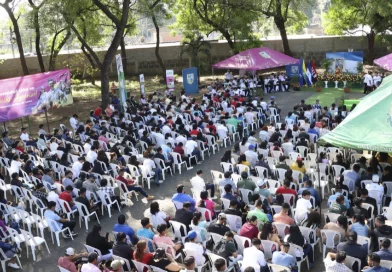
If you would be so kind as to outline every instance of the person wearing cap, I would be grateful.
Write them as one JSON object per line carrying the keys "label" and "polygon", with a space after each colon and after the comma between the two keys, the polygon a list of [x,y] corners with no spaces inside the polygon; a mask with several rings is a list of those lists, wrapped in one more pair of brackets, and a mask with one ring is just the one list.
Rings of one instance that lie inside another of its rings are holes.
{"label": "person wearing cap", "polygon": [[377,251],[379,249],[379,245],[378,238],[381,237],[392,239],[392,227],[388,225],[385,224],[385,222],[386,218],[382,215],[378,215],[375,220],[375,227],[371,234],[373,249],[373,251]]}
{"label": "person wearing cap", "polygon": [[256,163],[258,158],[258,154],[254,151],[256,147],[255,146],[254,144],[250,144],[248,147],[248,150],[244,152],[245,155],[248,161],[249,158],[251,166],[255,166]]}
{"label": "person wearing cap", "polygon": [[47,199],[48,203],[52,201],[56,204],[56,211],[59,211],[61,208],[59,204],[59,196],[57,192],[57,186],[54,184],[50,186],[50,192],[48,194]]}
{"label": "person wearing cap", "polygon": [[219,234],[223,236],[227,231],[230,231],[230,229],[227,225],[227,218],[225,213],[220,213],[218,216],[217,220],[215,220],[209,224],[208,228],[207,226],[207,231],[210,232]]}
{"label": "person wearing cap", "polygon": [[251,241],[252,241],[252,245],[251,246],[244,249],[243,254],[243,261],[242,261],[245,267],[253,267],[260,266],[260,272],[269,270],[267,265],[263,251],[261,249],[261,240],[257,238],[252,238]]}
{"label": "person wearing cap", "polygon": [[239,235],[242,236],[246,237],[252,240],[253,238],[257,238],[259,232],[258,228],[257,224],[258,225],[257,217],[254,215],[252,216],[247,218],[247,222],[244,224],[243,225],[240,230]]}
{"label": "person wearing cap", "polygon": [[241,189],[242,188],[247,189],[253,191],[255,190],[256,186],[253,180],[249,178],[248,172],[244,171],[241,174],[241,178],[242,178],[237,184],[237,188]]}
{"label": "person wearing cap", "polygon": [[157,267],[166,271],[170,271],[175,272],[179,271],[183,266],[177,263],[174,259],[171,254],[166,253],[166,250],[163,248],[157,248],[153,258],[150,262],[150,265]]}
{"label": "person wearing cap", "polygon": [[339,252],[343,251],[349,256],[360,259],[361,261],[361,268],[365,267],[366,261],[366,257],[368,253],[368,245],[366,244],[362,245],[357,243],[357,240],[358,236],[356,232],[352,232],[350,231],[347,235],[347,237],[346,242],[342,242],[337,245],[337,251]]}
{"label": "person wearing cap", "polygon": [[113,242],[109,241],[106,237],[102,236],[101,235],[102,227],[99,225],[94,225],[92,231],[87,235],[86,240],[86,245],[91,246],[100,250],[102,255],[101,259],[99,261],[111,259],[112,257],[112,252]]}
{"label": "person wearing cap", "polygon": [[362,271],[365,272],[389,272],[390,270],[389,268],[383,267],[380,266],[381,258],[380,256],[375,253],[372,253],[367,256],[367,260],[368,266],[364,267]]}
{"label": "person wearing cap", "polygon": [[110,272],[119,272],[124,271],[123,268],[123,267],[125,263],[123,260],[119,260],[118,259],[111,261],[110,269],[111,268]]}
{"label": "person wearing cap", "polygon": [[185,186],[183,184],[179,184],[177,187],[177,193],[173,195],[172,200],[173,201],[179,202],[182,203],[189,202],[191,205],[190,211],[193,212],[194,212],[196,203],[195,201],[190,195],[186,194],[185,190]]}
{"label": "person wearing cap", "polygon": [[[384,193],[384,188],[383,186],[379,184],[380,178],[378,174],[374,173],[372,175],[372,179],[371,179],[373,182],[369,184],[368,184],[364,187],[369,191],[378,191],[381,193],[381,197]],[[376,199],[377,199],[380,197],[376,194],[372,193],[371,196],[372,197]]]}
{"label": "person wearing cap", "polygon": [[191,230],[190,229],[189,227],[192,221],[193,217],[193,213],[191,210],[191,204],[188,202],[184,202],[183,204],[183,208],[179,209],[177,209],[175,215],[174,220],[183,224],[187,227],[187,231]]}
{"label": "person wearing cap", "polygon": [[198,266],[200,266],[204,264],[206,260],[207,259],[203,256],[205,252],[205,248],[201,244],[197,243],[197,232],[192,230],[188,233],[187,238],[188,241],[184,243],[184,250],[185,252],[190,251],[191,254],[186,254],[192,256],[195,258],[197,267]]}
{"label": "person wearing cap", "polygon": [[267,189],[267,185],[264,179],[259,179],[257,182],[258,189],[257,187],[254,191],[254,192],[259,194],[261,196],[265,198],[266,198],[267,201],[264,201],[264,204],[268,205],[268,206],[273,204],[273,198],[271,192]]}
{"label": "person wearing cap", "polygon": [[128,240],[127,234],[123,232],[118,232],[115,236],[116,241],[113,245],[112,250],[113,255],[121,257],[128,260],[131,264],[132,262],[134,252],[127,240]]}
{"label": "person wearing cap", "polygon": [[130,226],[126,224],[126,218],[124,214],[120,214],[118,217],[118,223],[115,224],[113,228],[113,231],[116,232],[122,232],[126,234],[129,238],[132,244],[135,244],[137,239],[136,239],[135,235],[135,231]]}
{"label": "person wearing cap", "polygon": [[391,240],[388,238],[384,238],[381,243],[381,248],[379,251],[373,252],[378,255],[379,255],[381,260],[383,260],[392,261],[392,252],[389,251],[389,249],[391,245]]}
{"label": "person wearing cap", "polygon": [[181,272],[194,272],[196,267],[196,265],[195,258],[192,256],[187,256],[186,258],[185,256],[184,263],[186,270],[183,270],[182,268]]}
{"label": "person wearing cap", "polygon": [[205,183],[204,179],[203,178],[203,172],[200,168],[196,173],[196,176],[191,179],[190,180],[191,184],[193,188],[199,191],[210,190],[211,199],[217,199],[217,197],[215,195],[215,185],[210,183]]}
{"label": "person wearing cap", "polygon": [[84,272],[101,272],[101,271],[98,266],[98,255],[96,252],[92,252],[88,254],[88,263],[82,265],[81,270],[79,271]]}
{"label": "person wearing cap", "polygon": [[82,257],[87,257],[88,255],[88,253],[83,253],[75,254],[75,252],[74,248],[70,247],[71,248],[67,248],[65,252],[65,256],[61,257],[59,257],[58,262],[58,264],[59,266],[68,270],[71,272],[77,272],[80,270],[81,266],[81,264],[78,264],[76,267],[75,261]]}

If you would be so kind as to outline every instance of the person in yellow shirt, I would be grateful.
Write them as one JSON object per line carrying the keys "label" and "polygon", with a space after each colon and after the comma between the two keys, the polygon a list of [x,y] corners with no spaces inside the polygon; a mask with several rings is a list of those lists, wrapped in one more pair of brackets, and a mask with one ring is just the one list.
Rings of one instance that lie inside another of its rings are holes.
{"label": "person in yellow shirt", "polygon": [[304,174],[306,173],[306,169],[303,162],[301,158],[297,158],[296,162],[291,165],[290,168],[291,170],[295,170],[300,172]]}
{"label": "person in yellow shirt", "polygon": [[247,166],[250,167],[251,165],[251,163],[246,160],[246,156],[245,154],[241,154],[238,159],[238,164],[242,164]]}

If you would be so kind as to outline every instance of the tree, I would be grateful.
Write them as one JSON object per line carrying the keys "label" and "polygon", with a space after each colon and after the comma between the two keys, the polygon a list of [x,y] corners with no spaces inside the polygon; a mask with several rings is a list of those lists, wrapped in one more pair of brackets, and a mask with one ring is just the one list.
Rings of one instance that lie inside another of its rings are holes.
{"label": "tree", "polygon": [[24,51],[18,21],[20,14],[18,15],[15,11],[15,5],[14,0],[1,0],[0,5],[7,13],[11,21],[13,27],[13,31],[15,36],[16,43],[18,47],[19,54],[23,75],[29,75],[29,72],[24,54]]}
{"label": "tree", "polygon": [[191,35],[194,33],[201,33],[207,36],[213,32],[219,32],[228,43],[233,53],[239,53],[238,41],[255,41],[256,39],[255,35],[253,34],[252,23],[257,20],[257,14],[248,12],[234,3],[239,2],[235,0],[178,0],[176,3],[175,10],[177,21],[177,23],[172,27],[181,31],[183,35]]}
{"label": "tree", "polygon": [[325,32],[328,34],[340,35],[345,33],[354,34],[358,32],[363,32],[366,36],[368,44],[368,53],[367,60],[370,64],[374,62],[376,36],[385,34],[392,26],[392,4],[390,1],[378,0],[333,0],[332,4],[323,18],[323,24],[325,28]]}
{"label": "tree", "polygon": [[[108,0],[104,2],[100,0],[92,0],[91,4],[86,0],[87,6],[80,9],[76,14],[83,14],[84,15],[92,13],[87,11],[90,9],[95,9],[104,15],[108,20],[108,21],[114,25],[115,31],[108,48],[102,60],[101,60],[93,49],[83,37],[80,33],[74,23],[69,25],[82,45],[91,56],[95,63],[99,67],[101,75],[101,94],[103,107],[106,107],[110,101],[109,94],[109,72],[111,64],[115,56],[120,43],[126,29],[132,26],[128,24],[131,0],[123,0],[117,5],[114,0]],[[78,2],[83,2],[79,0]]]}
{"label": "tree", "polygon": [[[211,44],[204,40],[203,36],[199,33],[195,33],[191,34],[187,33],[182,42],[180,55],[181,59],[185,53],[188,55],[191,61],[191,67],[197,67],[199,75],[202,70],[208,68],[202,65],[204,64],[208,64],[208,63],[200,61],[200,55],[203,54],[209,59],[211,55]],[[199,79],[200,81],[200,75]]]}
{"label": "tree", "polygon": [[33,1],[35,0],[28,0],[29,4],[32,9],[31,14],[32,12],[33,20],[33,24],[35,32],[35,50],[36,48],[37,57],[41,72],[45,72],[45,67],[42,55],[40,43],[41,37],[41,32],[39,20],[39,11],[43,5],[44,5],[45,1],[40,1],[42,2],[38,4]]}

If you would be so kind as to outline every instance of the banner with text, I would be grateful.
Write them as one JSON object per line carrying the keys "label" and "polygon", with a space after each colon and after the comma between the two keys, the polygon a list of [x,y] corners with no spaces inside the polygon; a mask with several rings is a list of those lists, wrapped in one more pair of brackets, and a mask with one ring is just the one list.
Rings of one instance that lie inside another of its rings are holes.
{"label": "banner with text", "polygon": [[73,103],[73,100],[70,83],[70,72],[68,68],[60,70],[37,74],[19,77],[0,80],[0,122],[5,122],[11,120],[54,109]]}
{"label": "banner with text", "polygon": [[167,88],[170,90],[174,90],[175,86],[174,77],[174,70],[166,70],[166,80]]}
{"label": "banner with text", "polygon": [[184,69],[182,70],[183,82],[183,86],[186,92],[186,94],[191,94],[198,93],[198,72],[197,68],[193,67],[191,68]]}

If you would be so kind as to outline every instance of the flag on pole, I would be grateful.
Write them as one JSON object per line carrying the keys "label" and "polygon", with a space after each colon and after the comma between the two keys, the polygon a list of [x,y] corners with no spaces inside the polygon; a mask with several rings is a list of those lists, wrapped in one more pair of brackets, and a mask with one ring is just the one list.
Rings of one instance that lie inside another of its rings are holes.
{"label": "flag on pole", "polygon": [[312,84],[312,74],[311,69],[312,71],[311,63],[312,62],[308,61],[306,73],[307,77],[305,78],[307,78],[307,82],[308,86],[311,86]]}
{"label": "flag on pole", "polygon": [[303,71],[303,64],[302,66],[303,61],[301,57],[299,64],[299,71],[298,69],[299,77],[299,82],[301,88],[304,84]]}
{"label": "flag on pole", "polygon": [[316,69],[315,62],[313,59],[311,65],[312,67],[312,71],[311,69],[312,75],[312,82],[315,82],[313,83],[317,82],[317,79],[318,75]]}
{"label": "flag on pole", "polygon": [[305,60],[303,60],[302,65],[303,78],[304,86],[306,83],[309,87],[310,85],[308,81],[307,72],[306,63],[305,65]]}

